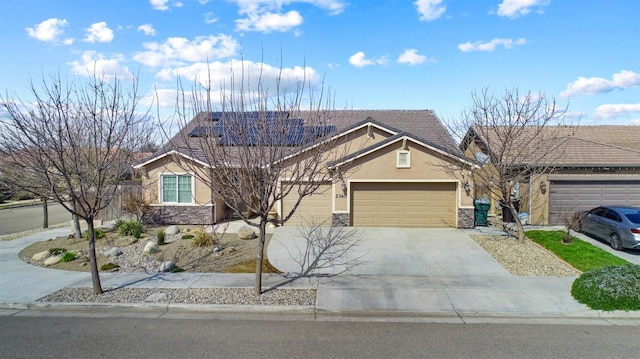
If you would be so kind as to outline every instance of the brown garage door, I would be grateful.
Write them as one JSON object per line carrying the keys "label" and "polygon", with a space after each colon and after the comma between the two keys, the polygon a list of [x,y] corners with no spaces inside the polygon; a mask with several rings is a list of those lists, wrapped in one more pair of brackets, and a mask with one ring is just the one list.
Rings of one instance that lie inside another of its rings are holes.
{"label": "brown garage door", "polygon": [[352,226],[368,226],[377,227],[388,226],[411,227],[455,227],[456,199],[456,183],[352,183]]}
{"label": "brown garage door", "polygon": [[588,210],[595,207],[603,205],[619,205],[640,206],[640,181],[552,181],[550,187],[550,201],[549,205],[550,219],[550,224],[555,225],[563,225],[563,217],[572,216],[574,212]]}
{"label": "brown garage door", "polygon": [[[313,223],[319,223],[324,222],[329,226],[331,223],[332,205],[331,194],[331,184],[327,183],[328,184],[321,185],[315,193],[309,196],[304,197],[301,202],[296,211],[291,218],[286,224],[295,226],[298,225],[305,225]],[[283,214],[287,214],[294,206],[297,199],[297,195],[289,195],[283,199]],[[295,193],[295,188],[291,191]]]}

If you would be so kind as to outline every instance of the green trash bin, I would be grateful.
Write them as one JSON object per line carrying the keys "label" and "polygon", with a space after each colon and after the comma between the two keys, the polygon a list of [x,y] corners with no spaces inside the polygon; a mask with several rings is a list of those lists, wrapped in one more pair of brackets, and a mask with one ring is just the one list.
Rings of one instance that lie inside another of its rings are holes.
{"label": "green trash bin", "polygon": [[474,200],[474,218],[475,226],[488,226],[488,213],[490,209],[491,203],[489,199],[483,198],[479,198]]}

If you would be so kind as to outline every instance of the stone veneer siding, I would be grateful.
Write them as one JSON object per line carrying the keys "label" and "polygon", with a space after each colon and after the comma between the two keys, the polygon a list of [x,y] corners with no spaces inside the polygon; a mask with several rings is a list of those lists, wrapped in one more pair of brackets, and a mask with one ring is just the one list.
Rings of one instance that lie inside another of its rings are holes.
{"label": "stone veneer siding", "polygon": [[333,213],[332,216],[332,226],[337,227],[345,227],[350,226],[350,214],[348,213]]}
{"label": "stone veneer siding", "polygon": [[474,228],[475,224],[475,218],[474,209],[472,208],[459,208],[458,211],[458,228]]}
{"label": "stone veneer siding", "polygon": [[159,224],[163,225],[168,224],[212,224],[214,216],[214,206],[152,206],[142,219],[144,223],[151,224]]}

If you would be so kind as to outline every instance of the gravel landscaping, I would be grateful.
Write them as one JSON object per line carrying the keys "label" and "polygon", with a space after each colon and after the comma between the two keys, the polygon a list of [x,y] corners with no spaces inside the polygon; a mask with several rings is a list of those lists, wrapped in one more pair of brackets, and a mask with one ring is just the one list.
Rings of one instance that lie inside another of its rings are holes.
{"label": "gravel landscaping", "polygon": [[489,254],[501,265],[512,274],[518,276],[546,276],[561,277],[578,276],[582,273],[566,263],[536,243],[528,239],[519,243],[516,238],[503,235],[472,235],[471,237]]}
{"label": "gravel landscaping", "polygon": [[260,297],[256,298],[253,293],[253,288],[128,288],[108,289],[101,295],[94,295],[92,288],[84,287],[67,287],[40,299],[41,302],[100,303],[162,303],[236,305],[260,305],[311,306],[315,304],[316,298],[316,289],[276,289],[265,292]]}

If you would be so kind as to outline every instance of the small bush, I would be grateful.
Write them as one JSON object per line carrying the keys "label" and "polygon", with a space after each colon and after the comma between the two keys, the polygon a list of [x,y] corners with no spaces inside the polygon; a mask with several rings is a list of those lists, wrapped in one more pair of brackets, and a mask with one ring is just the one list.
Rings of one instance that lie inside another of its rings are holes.
{"label": "small bush", "polygon": [[49,253],[54,256],[63,254],[63,253],[67,252],[67,249],[63,248],[51,248],[50,250],[49,248]]}
{"label": "small bush", "polygon": [[172,269],[171,272],[172,273],[178,273],[186,271],[184,269],[179,267],[176,267]]}
{"label": "small bush", "polygon": [[[103,230],[99,228],[95,228],[94,231],[94,239],[101,239],[106,237],[106,232]],[[87,230],[85,230],[83,234],[83,236],[85,240],[89,240],[89,231]]]}
{"label": "small bush", "polygon": [[194,245],[198,247],[213,246],[215,243],[212,236],[209,234],[203,231],[197,231],[195,232],[194,233]]}
{"label": "small bush", "polygon": [[117,264],[109,262],[101,266],[100,269],[103,271],[109,271],[118,268],[120,268],[121,267]]}
{"label": "small bush", "polygon": [[76,259],[77,257],[76,253],[70,252],[65,252],[62,256],[60,261],[63,262],[70,262]]}
{"label": "small bush", "polygon": [[0,193],[0,203],[3,203],[5,200],[5,196],[1,191]]}
{"label": "small bush", "polygon": [[137,220],[117,220],[114,226],[119,233],[124,236],[128,236],[130,235],[134,237],[139,239],[144,229],[141,221]]}
{"label": "small bush", "polygon": [[194,235],[192,234],[184,234],[181,238],[181,239],[186,240],[193,239],[194,237]]}
{"label": "small bush", "polygon": [[156,232],[157,237],[157,244],[159,245],[163,245],[165,242],[165,232],[163,229],[161,229]]}
{"label": "small bush", "polygon": [[577,301],[586,305],[591,309],[608,311],[617,310],[640,310],[640,266],[636,265],[624,265],[620,266],[607,266],[593,269],[584,273],[577,279],[573,283],[571,292],[573,296]]}
{"label": "small bush", "polygon": [[12,197],[13,200],[26,200],[35,199],[36,197],[35,195],[29,192],[22,190],[18,190],[20,191],[15,192]]}

